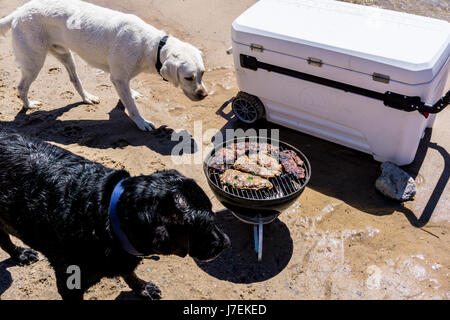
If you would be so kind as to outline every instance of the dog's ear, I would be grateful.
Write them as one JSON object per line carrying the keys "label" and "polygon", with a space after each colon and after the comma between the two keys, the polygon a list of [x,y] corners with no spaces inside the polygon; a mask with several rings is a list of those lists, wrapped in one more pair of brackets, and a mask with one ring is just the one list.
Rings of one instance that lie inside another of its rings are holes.
{"label": "dog's ear", "polygon": [[160,73],[164,79],[168,80],[170,82],[176,87],[178,87],[179,81],[178,70],[180,63],[175,57],[169,57],[164,63],[161,68]]}
{"label": "dog's ear", "polygon": [[178,222],[182,222],[184,219],[184,214],[188,209],[188,203],[186,198],[182,194],[178,192],[174,192],[167,195],[165,199],[162,202],[163,207],[162,214],[164,220],[169,220]]}
{"label": "dog's ear", "polygon": [[185,196],[178,192],[177,192],[173,194],[173,199],[176,207],[179,211],[184,212],[188,210],[188,203],[186,198],[185,197]]}

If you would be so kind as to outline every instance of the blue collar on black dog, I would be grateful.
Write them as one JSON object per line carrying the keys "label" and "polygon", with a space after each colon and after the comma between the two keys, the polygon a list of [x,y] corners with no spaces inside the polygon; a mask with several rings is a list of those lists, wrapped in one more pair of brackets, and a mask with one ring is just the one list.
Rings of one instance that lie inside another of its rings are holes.
{"label": "blue collar on black dog", "polygon": [[110,221],[113,233],[117,237],[123,248],[126,251],[130,254],[136,256],[143,256],[143,254],[137,251],[133,246],[123,231],[120,227],[120,223],[117,215],[116,206],[118,201],[120,197],[124,191],[122,184],[123,180],[121,180],[115,187],[112,194],[109,207],[109,211]]}

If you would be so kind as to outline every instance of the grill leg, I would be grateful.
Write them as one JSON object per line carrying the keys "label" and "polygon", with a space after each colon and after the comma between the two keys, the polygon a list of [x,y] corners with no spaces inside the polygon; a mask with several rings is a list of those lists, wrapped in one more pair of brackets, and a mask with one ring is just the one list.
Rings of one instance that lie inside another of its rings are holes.
{"label": "grill leg", "polygon": [[258,234],[258,226],[256,225],[254,225],[254,249],[257,254],[258,252],[259,245]]}
{"label": "grill leg", "polygon": [[263,242],[263,224],[261,220],[259,223],[259,234],[258,239],[259,237],[258,250],[258,261],[260,261],[262,260]]}
{"label": "grill leg", "polygon": [[259,221],[259,225],[254,225],[254,238],[255,244],[254,248],[256,253],[258,253],[258,261],[261,261],[262,259],[263,243],[263,225],[262,221]]}

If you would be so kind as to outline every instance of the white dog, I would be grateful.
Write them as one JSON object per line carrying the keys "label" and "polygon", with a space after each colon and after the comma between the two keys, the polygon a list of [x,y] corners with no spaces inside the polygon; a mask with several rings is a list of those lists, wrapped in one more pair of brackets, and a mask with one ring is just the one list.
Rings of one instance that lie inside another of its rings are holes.
{"label": "white dog", "polygon": [[43,65],[48,52],[54,55],[66,68],[73,84],[85,103],[90,104],[99,103],[99,99],[84,89],[77,75],[71,50],[75,52],[91,65],[110,73],[110,78],[128,114],[141,130],[150,131],[155,128],[153,124],[145,120],[139,113],[134,101],[141,94],[129,88],[130,80],[141,72],[159,72],[161,76],[176,86],[180,86],[187,97],[194,101],[199,101],[207,96],[207,91],[202,81],[204,69],[201,52],[193,46],[171,36],[166,36],[164,32],[153,27],[134,15],[123,13],[77,0],[32,0],[0,20],[0,35],[6,33],[11,27],[14,52],[22,72],[22,77],[18,86],[19,95],[26,109],[37,107],[41,103],[27,100],[30,85],[34,81]]}

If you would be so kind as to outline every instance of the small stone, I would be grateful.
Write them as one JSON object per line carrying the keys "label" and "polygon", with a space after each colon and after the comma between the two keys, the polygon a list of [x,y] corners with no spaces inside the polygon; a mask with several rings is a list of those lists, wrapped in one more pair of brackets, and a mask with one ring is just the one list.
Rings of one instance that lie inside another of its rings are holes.
{"label": "small stone", "polygon": [[390,162],[384,162],[381,166],[382,173],[380,177],[375,181],[375,186],[382,194],[391,199],[403,202],[408,201],[413,199],[416,193],[416,185],[414,179],[410,176],[404,171],[394,164]]}

